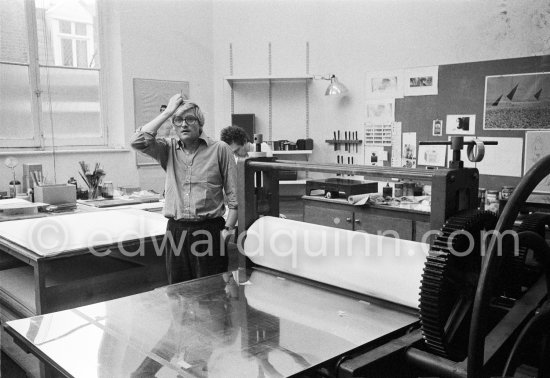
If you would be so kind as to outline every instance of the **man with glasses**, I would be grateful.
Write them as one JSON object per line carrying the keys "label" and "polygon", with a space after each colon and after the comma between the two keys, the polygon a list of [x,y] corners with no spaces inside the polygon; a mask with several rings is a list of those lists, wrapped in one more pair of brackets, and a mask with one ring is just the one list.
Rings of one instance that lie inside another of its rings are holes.
{"label": "man with glasses", "polygon": [[[227,144],[211,140],[203,131],[204,116],[198,105],[184,100],[180,94],[176,94],[170,100],[165,110],[137,131],[130,142],[133,148],[154,158],[166,172],[164,214],[168,219],[165,253],[168,279],[170,284],[227,271],[228,258],[221,246],[227,236],[231,233],[237,220],[236,177],[236,165],[232,151]],[[166,120],[170,120],[178,137],[169,139],[156,138],[157,131]],[[224,221],[224,191],[227,200],[229,211],[227,217]]]}

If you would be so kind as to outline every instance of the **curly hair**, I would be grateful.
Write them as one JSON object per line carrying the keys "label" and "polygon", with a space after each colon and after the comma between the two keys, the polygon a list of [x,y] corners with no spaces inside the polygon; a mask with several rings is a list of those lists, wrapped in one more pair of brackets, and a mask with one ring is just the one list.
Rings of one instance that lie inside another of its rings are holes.
{"label": "curly hair", "polygon": [[232,126],[234,125],[225,127],[221,130],[220,139],[224,142],[230,145],[235,142],[239,145],[243,145],[250,141],[244,129],[238,126]]}

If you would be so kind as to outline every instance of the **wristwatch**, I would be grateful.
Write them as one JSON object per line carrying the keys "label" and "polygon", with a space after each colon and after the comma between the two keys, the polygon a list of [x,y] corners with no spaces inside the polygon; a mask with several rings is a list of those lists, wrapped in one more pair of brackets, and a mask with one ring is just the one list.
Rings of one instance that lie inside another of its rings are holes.
{"label": "wristwatch", "polygon": [[228,231],[230,231],[234,230],[234,227],[225,226],[224,229]]}

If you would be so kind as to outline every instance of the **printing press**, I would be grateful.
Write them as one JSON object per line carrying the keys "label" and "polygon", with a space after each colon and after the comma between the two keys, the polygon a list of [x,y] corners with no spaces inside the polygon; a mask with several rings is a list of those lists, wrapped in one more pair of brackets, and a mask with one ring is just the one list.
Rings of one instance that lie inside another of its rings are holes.
{"label": "printing press", "polygon": [[[394,177],[412,174],[410,169],[299,163],[261,157],[239,160],[239,225],[240,267],[236,271],[161,288],[145,293],[51,314],[9,322],[5,329],[25,348],[39,357],[52,370],[65,376],[200,377],[416,377],[425,376],[472,377],[548,375],[548,318],[550,306],[546,301],[548,263],[545,256],[550,252],[543,235],[550,218],[536,212],[514,226],[520,208],[538,182],[550,173],[550,155],[540,161],[525,176],[500,215],[477,210],[478,170],[462,167],[455,152],[451,168],[434,171],[413,170],[418,176],[432,181],[432,210],[430,222],[439,233],[427,244],[287,220],[279,217],[278,170],[286,170]],[[500,231],[517,230],[518,245],[503,237],[501,256],[497,237],[490,237],[483,261],[480,254],[485,244],[480,231]],[[459,151],[465,143],[459,141],[454,150]],[[83,353],[70,354],[71,349]]]}

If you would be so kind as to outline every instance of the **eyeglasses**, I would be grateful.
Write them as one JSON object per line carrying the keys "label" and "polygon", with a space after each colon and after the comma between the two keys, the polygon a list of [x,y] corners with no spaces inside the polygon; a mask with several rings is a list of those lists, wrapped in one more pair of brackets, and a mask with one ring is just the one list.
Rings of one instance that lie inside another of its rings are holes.
{"label": "eyeglasses", "polygon": [[172,124],[177,127],[182,127],[184,122],[188,125],[192,126],[197,125],[199,120],[195,117],[193,116],[189,116],[183,117],[177,116],[172,118]]}

